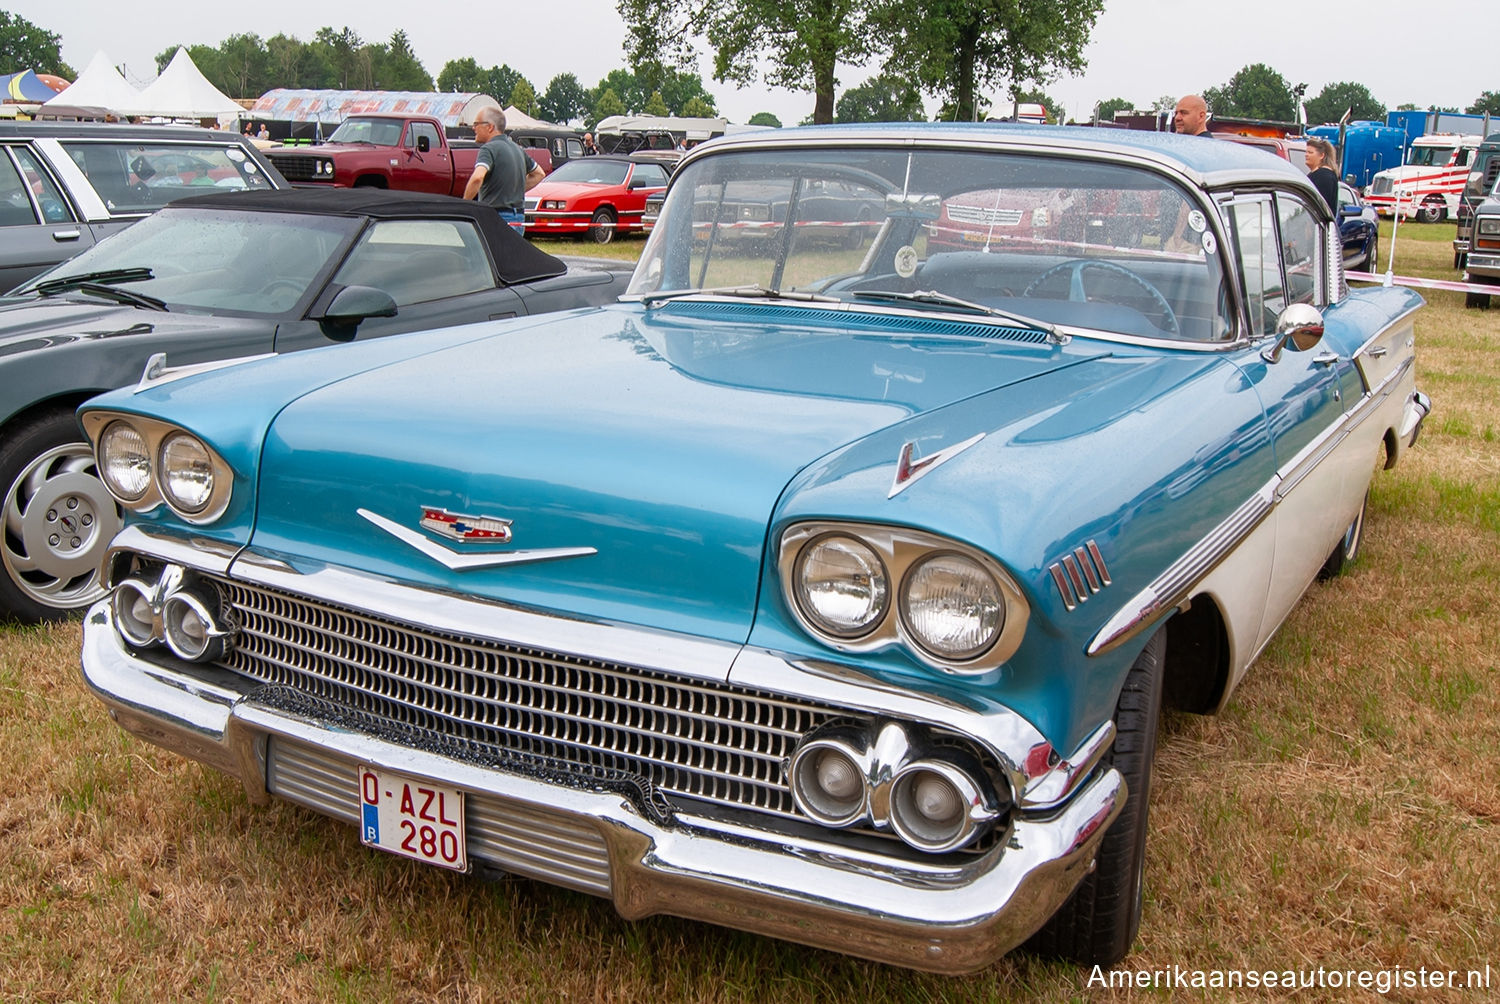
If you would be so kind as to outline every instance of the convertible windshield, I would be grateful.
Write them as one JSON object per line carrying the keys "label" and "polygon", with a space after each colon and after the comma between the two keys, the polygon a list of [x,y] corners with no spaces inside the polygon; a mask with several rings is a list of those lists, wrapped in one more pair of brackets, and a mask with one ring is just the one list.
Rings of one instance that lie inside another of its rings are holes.
{"label": "convertible windshield", "polygon": [[545,179],[549,182],[561,182],[606,185],[620,185],[624,183],[629,164],[623,161],[592,158],[573,158],[558,167]]}
{"label": "convertible windshield", "polygon": [[99,284],[111,282],[128,284],[129,293],[158,300],[173,309],[200,309],[252,315],[275,315],[291,310],[336,257],[359,225],[357,220],[289,214],[176,208],[167,207],[34,280],[17,292],[65,293],[78,277]]}
{"label": "convertible windshield", "polygon": [[689,163],[675,181],[628,291],[655,302],[719,290],[757,287],[775,293],[808,292],[875,309],[982,312],[1047,327],[1072,327],[1140,336],[1210,340],[1226,338],[1230,323],[1212,211],[1163,175],[1123,164],[1016,152],[862,148],[726,153]]}

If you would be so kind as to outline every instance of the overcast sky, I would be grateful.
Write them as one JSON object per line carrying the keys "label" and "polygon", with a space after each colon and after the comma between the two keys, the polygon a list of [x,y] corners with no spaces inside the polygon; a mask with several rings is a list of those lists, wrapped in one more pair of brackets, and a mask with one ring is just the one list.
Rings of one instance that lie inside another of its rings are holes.
{"label": "overcast sky", "polygon": [[[1247,63],[1266,62],[1292,84],[1307,83],[1309,99],[1329,83],[1350,80],[1364,83],[1381,103],[1467,107],[1485,90],[1499,87],[1493,60],[1463,58],[1466,27],[1474,27],[1475,1],[1429,0],[1417,7],[1394,0],[1373,0],[1347,7],[1317,0],[1264,0],[1248,5],[1208,4],[1183,0],[1107,0],[1086,52],[1088,67],[1083,75],[1063,78],[1045,87],[1071,117],[1085,119],[1097,101],[1119,96],[1146,108],[1162,95],[1176,95],[1222,84]],[[155,78],[154,54],[175,43],[216,45],[229,35],[250,31],[265,39],[282,32],[308,42],[321,26],[350,27],[368,42],[384,41],[404,27],[419,59],[435,78],[447,61],[470,56],[484,66],[510,64],[541,91],[556,74],[571,71],[586,88],[624,63],[621,22],[613,0],[550,0],[546,3],[414,4],[407,0],[369,0],[356,4],[260,0],[247,4],[187,4],[142,0],[127,5],[116,0],[0,0],[0,6],[60,35],[64,59],[80,72],[100,49],[139,87]],[[757,86],[741,89],[711,81],[706,57],[701,70],[722,115],[741,123],[758,111],[770,111],[788,126],[811,115],[813,96]],[[876,68],[838,66],[840,88],[863,82]]]}

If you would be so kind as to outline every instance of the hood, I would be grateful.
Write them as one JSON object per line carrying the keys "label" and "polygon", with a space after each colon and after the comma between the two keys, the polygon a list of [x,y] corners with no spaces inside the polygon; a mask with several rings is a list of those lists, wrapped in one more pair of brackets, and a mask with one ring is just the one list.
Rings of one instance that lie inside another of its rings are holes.
{"label": "hood", "polygon": [[28,352],[91,339],[113,337],[150,330],[170,318],[169,314],[98,300],[28,296],[0,300],[0,359]]}
{"label": "hood", "polygon": [[[1099,354],[1098,346],[1063,347],[971,338],[899,337],[802,323],[812,313],[797,307],[733,305],[709,320],[687,303],[649,311],[627,304],[523,328],[501,327],[491,336],[351,375],[303,395],[275,417],[262,451],[254,542],[261,549],[521,605],[741,642],[750,630],[769,521],[789,482],[807,466],[867,437],[998,387],[1035,380]],[[359,510],[441,542],[421,524],[426,509],[445,510],[459,520],[508,520],[509,541],[445,542],[463,555],[563,549],[581,554],[456,572],[383,529]]]}
{"label": "hood", "polygon": [[551,182],[544,180],[526,193],[528,199],[562,199],[570,201],[577,198],[597,195],[610,191],[621,190],[622,186],[610,184],[597,184],[581,182]]}

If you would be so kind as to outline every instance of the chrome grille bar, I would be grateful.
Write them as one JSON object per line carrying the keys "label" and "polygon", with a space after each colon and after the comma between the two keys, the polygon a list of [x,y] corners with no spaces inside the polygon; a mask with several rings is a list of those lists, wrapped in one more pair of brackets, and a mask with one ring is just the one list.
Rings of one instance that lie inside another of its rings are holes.
{"label": "chrome grille bar", "polygon": [[286,687],[381,720],[457,741],[478,750],[516,751],[623,772],[647,779],[664,793],[800,819],[783,778],[783,764],[803,735],[841,714],[836,708],[575,657],[479,642],[397,623],[245,583],[219,580],[240,630],[235,647],[223,662],[226,668],[264,683]]}

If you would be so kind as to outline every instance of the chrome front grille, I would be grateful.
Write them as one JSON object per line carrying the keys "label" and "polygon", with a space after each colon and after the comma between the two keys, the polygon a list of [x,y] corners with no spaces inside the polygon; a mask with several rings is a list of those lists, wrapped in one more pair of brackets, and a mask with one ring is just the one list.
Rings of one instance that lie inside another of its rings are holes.
{"label": "chrome front grille", "polygon": [[1379,195],[1385,195],[1391,192],[1393,185],[1392,179],[1388,177],[1376,177],[1372,181],[1368,194]]}
{"label": "chrome front grille", "polygon": [[223,667],[249,678],[297,692],[408,734],[426,735],[479,756],[515,754],[644,779],[661,793],[800,819],[784,779],[784,763],[804,734],[842,715],[838,709],[715,683],[676,678],[627,666],[455,637],[245,583],[218,580],[240,631]]}
{"label": "chrome front grille", "polygon": [[[316,175],[315,169],[318,160],[308,155],[268,154],[268,159],[288,181],[297,182],[320,181],[325,179]],[[329,176],[327,180],[331,182],[333,177]]]}

